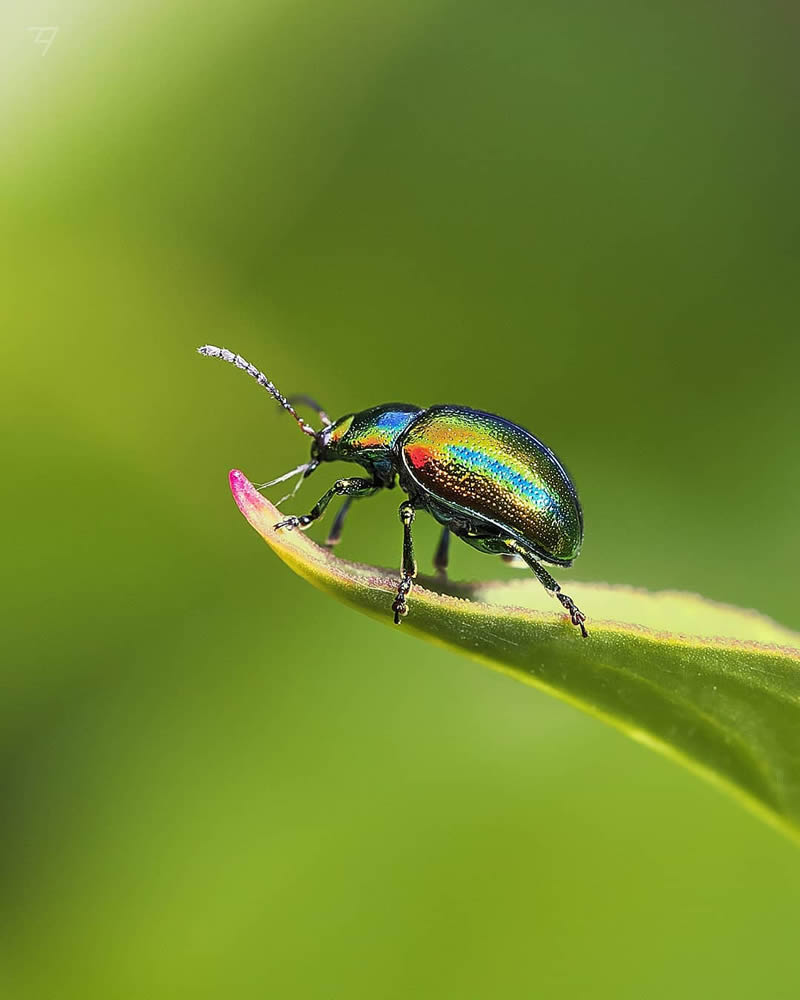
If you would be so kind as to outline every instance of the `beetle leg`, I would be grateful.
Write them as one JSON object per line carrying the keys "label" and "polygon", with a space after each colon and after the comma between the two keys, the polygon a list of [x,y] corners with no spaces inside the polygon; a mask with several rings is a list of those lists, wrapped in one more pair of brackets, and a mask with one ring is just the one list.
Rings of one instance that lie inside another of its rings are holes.
{"label": "beetle leg", "polygon": [[436,550],[433,559],[433,564],[438,576],[443,579],[447,579],[447,569],[449,561],[449,550],[451,533],[449,528],[444,527]]}
{"label": "beetle leg", "polygon": [[366,496],[376,492],[379,487],[372,480],[358,477],[338,480],[317,502],[307,515],[289,517],[275,524],[273,529],[277,530],[285,528],[289,530],[299,527],[306,528],[321,516],[334,496],[341,495],[349,497]]}
{"label": "beetle leg", "polygon": [[415,517],[415,510],[411,501],[406,500],[399,506],[399,516],[404,529],[402,564],[402,575],[397,591],[397,595],[392,605],[395,624],[400,624],[402,619],[408,612],[406,598],[413,586],[413,580],[417,574],[417,568],[413,550],[413,543],[411,527]]}
{"label": "beetle leg", "polygon": [[510,552],[521,556],[548,592],[555,596],[569,614],[572,624],[579,628],[583,637],[589,637],[584,624],[586,617],[575,604],[571,598],[562,592],[560,586],[550,574],[527,551],[524,547],[515,541],[507,540],[505,544]]}
{"label": "beetle leg", "polygon": [[353,496],[349,494],[340,508],[337,514],[325,543],[326,547],[332,548],[340,541],[343,525],[348,511],[352,503]]}

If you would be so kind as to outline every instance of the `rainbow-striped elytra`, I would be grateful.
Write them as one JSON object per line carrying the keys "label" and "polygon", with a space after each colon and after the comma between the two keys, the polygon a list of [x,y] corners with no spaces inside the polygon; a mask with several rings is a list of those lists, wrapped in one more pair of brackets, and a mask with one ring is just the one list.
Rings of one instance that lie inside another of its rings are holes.
{"label": "rainbow-striped elytra", "polygon": [[[308,514],[288,517],[274,525],[277,530],[304,529],[317,520],[335,496],[345,497],[328,537],[329,546],[338,542],[351,501],[397,485],[408,495],[398,510],[404,533],[401,575],[392,608],[397,625],[408,612],[408,597],[417,573],[411,529],[417,510],[427,511],[444,527],[433,563],[440,574],[446,573],[451,533],[480,551],[524,560],[548,592],[558,599],[585,638],[585,616],[540,563],[569,567],[579,554],[583,538],[583,513],[574,484],[556,455],[529,431],[502,417],[464,406],[448,404],[424,408],[402,403],[384,404],[332,421],[309,396],[283,397],[268,378],[240,356],[219,347],[199,347],[199,353],[229,361],[255,378],[294,418],[303,432],[312,437],[310,461],[266,486],[296,475],[307,477],[324,461],[354,462],[364,469],[367,475],[340,479],[320,498]],[[323,426],[316,431],[296,413],[295,403],[313,407]]]}

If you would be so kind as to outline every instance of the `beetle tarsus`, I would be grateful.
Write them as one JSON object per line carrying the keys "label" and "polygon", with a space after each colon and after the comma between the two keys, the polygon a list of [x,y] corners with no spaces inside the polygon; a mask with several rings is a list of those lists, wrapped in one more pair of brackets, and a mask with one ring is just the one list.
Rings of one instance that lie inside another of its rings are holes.
{"label": "beetle tarsus", "polygon": [[409,577],[403,577],[399,583],[396,597],[392,605],[392,609],[394,613],[394,623],[399,626],[403,619],[408,613],[408,609],[406,597],[411,590],[413,585],[413,580]]}
{"label": "beetle tarsus", "polygon": [[307,515],[301,516],[291,516],[279,522],[274,525],[274,530],[292,530],[298,527],[302,529],[313,523],[314,518]]}
{"label": "beetle tarsus", "polygon": [[570,615],[572,624],[580,629],[583,638],[588,638],[588,633],[584,624],[586,617],[575,604],[573,600],[567,595],[559,591],[555,595],[560,602]]}

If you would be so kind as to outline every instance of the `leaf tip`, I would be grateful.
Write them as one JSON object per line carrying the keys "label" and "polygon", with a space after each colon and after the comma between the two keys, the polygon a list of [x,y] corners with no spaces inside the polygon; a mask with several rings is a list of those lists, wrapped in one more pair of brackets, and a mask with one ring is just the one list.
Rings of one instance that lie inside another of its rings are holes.
{"label": "leaf tip", "polygon": [[246,519],[252,523],[255,516],[262,512],[265,505],[264,499],[258,492],[253,485],[241,471],[235,469],[230,471],[229,476],[230,487],[236,504]]}

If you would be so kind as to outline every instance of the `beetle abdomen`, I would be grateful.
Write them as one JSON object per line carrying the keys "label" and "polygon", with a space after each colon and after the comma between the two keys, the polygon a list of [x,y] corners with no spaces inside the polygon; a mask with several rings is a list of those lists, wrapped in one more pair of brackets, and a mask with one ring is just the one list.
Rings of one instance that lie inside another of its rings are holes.
{"label": "beetle abdomen", "polygon": [[413,422],[400,440],[402,458],[409,476],[426,492],[458,511],[478,518],[528,543],[546,560],[567,565],[579,554],[583,533],[583,518],[576,491],[568,475],[552,451],[522,427],[495,415],[455,405],[442,405],[429,408]]}

